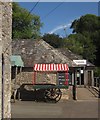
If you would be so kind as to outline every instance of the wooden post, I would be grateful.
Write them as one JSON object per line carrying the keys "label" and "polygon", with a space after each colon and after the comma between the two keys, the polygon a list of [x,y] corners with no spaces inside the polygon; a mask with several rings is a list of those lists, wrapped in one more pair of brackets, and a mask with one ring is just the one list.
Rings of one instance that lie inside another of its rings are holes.
{"label": "wooden post", "polygon": [[21,85],[21,83],[20,83],[22,79],[22,67],[20,67],[20,76],[19,85]]}
{"label": "wooden post", "polygon": [[92,69],[91,71],[91,78],[92,82],[91,80],[91,86],[94,86],[94,73]]}
{"label": "wooden post", "polygon": [[98,79],[96,77],[96,88],[98,84]]}
{"label": "wooden post", "polygon": [[15,66],[15,82],[14,83],[16,87],[17,76],[18,68],[19,67]]}
{"label": "wooden post", "polygon": [[69,83],[68,78],[69,80],[68,75],[68,71],[65,72],[65,77],[66,81],[65,79],[65,85],[69,86],[67,85],[69,84],[68,81]]}
{"label": "wooden post", "polygon": [[[22,78],[22,67],[20,67],[20,76],[19,83],[19,87],[21,85],[20,82],[20,81]],[[20,98],[20,91],[18,91],[18,100],[22,100]]]}
{"label": "wooden post", "polygon": [[57,71],[56,76],[56,84],[59,85],[59,77],[58,79],[59,73]]}
{"label": "wooden post", "polygon": [[79,68],[79,75],[80,73],[79,77],[80,81],[79,79],[80,83],[80,87],[82,85],[81,82],[82,84],[81,77],[81,68]]}
{"label": "wooden post", "polygon": [[36,72],[34,70],[33,75],[33,83],[32,81],[33,85],[36,83]]}
{"label": "wooden post", "polygon": [[17,94],[16,87],[17,75],[18,69],[16,65],[15,70],[15,75],[14,88],[14,103],[16,99],[16,92]]}

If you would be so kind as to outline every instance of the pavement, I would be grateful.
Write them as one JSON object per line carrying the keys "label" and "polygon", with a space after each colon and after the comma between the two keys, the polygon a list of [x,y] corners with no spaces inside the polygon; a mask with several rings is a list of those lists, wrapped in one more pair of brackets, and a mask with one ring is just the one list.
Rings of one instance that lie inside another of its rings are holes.
{"label": "pavement", "polygon": [[68,95],[70,96],[69,99],[66,97],[68,99],[62,99],[57,103],[46,103],[42,102],[28,101],[16,101],[16,102],[11,104],[12,112],[12,118],[98,118],[98,114],[100,110],[98,106],[99,106],[98,103],[100,103],[99,99],[95,97],[94,96],[88,89],[84,88],[77,88],[77,99],[76,101],[72,99],[72,97],[71,90],[67,91],[67,97]]}
{"label": "pavement", "polygon": [[91,101],[86,101],[88,100],[82,101],[70,101],[66,100],[68,101],[61,101],[57,103],[45,103],[41,102],[27,101],[17,101],[14,103],[12,103],[12,118],[98,118],[98,102],[97,100]]}
{"label": "pavement", "polygon": [[98,98],[93,95],[87,88],[77,88],[77,100],[91,100],[89,101],[94,100],[98,100]]}

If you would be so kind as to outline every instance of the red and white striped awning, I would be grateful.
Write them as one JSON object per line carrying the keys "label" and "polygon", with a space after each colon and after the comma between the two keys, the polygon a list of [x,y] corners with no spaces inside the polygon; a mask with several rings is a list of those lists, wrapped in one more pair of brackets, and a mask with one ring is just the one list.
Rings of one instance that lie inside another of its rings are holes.
{"label": "red and white striped awning", "polygon": [[34,67],[34,71],[68,71],[69,69],[67,64],[35,64]]}

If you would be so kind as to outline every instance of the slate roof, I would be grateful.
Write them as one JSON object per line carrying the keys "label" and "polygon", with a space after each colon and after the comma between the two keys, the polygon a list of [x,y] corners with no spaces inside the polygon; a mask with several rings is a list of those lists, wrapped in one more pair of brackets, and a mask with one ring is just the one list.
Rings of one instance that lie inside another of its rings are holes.
{"label": "slate roof", "polygon": [[[80,60],[85,59],[80,55],[78,55],[72,52],[67,48],[59,48],[58,51],[61,52],[62,52],[62,54],[69,57],[69,59],[74,60]],[[96,65],[94,65],[88,61],[87,62],[87,66],[95,67],[94,66]]]}
{"label": "slate roof", "polygon": [[74,66],[73,60],[72,62],[68,57],[67,57],[60,52],[56,49],[55,49],[43,40],[36,40],[25,39],[21,40],[14,40],[12,43],[12,54],[15,55],[19,55],[21,56],[23,61],[24,61],[24,66],[28,67],[32,67],[35,63],[67,63],[69,67],[70,66]]}
{"label": "slate roof", "polygon": [[24,66],[27,67],[32,67],[35,65],[33,64],[40,63],[64,63],[68,64],[69,67],[74,67],[76,66],[74,62],[73,63],[73,59],[83,59],[81,58],[80,58],[76,55],[71,52],[72,51],[66,50],[64,53],[64,51],[60,49],[60,50],[54,48],[47,43],[43,40],[42,39],[38,40],[26,39],[23,39],[19,40],[13,40],[12,45],[12,54],[15,55],[20,55],[24,63]]}

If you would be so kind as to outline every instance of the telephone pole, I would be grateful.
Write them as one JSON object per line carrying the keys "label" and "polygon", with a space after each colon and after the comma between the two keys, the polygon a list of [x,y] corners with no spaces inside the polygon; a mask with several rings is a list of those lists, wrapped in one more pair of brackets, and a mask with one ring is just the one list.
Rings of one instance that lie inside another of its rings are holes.
{"label": "telephone pole", "polygon": [[67,29],[64,25],[63,29],[65,33],[65,37],[67,38],[67,34],[66,29]]}

